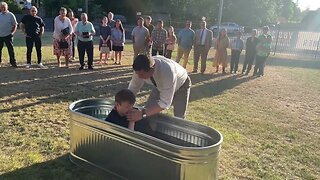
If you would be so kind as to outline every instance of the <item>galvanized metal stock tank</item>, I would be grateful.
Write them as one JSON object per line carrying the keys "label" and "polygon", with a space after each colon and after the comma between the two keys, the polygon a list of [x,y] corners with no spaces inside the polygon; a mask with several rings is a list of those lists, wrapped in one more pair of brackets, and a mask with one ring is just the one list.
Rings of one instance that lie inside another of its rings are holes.
{"label": "galvanized metal stock tank", "polygon": [[105,121],[104,120],[113,107],[114,102],[104,99],[83,99],[73,103],[69,106],[70,116],[71,139],[70,160],[74,163],[88,170],[99,174],[107,179],[140,180],[212,180],[218,178],[218,161],[221,145],[223,138],[221,134],[212,128],[203,125],[178,118],[161,114],[149,117],[144,120],[144,128],[134,131],[116,125]]}

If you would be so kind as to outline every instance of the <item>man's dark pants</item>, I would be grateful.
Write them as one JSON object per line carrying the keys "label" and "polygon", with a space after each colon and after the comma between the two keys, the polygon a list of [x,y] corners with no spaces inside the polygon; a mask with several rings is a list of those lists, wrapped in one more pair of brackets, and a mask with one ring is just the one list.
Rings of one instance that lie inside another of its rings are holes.
{"label": "man's dark pants", "polygon": [[87,53],[88,59],[88,66],[92,66],[93,64],[93,41],[89,41],[87,42],[78,40],[78,44],[77,45],[79,57],[80,65],[83,66],[85,65],[84,60],[85,53]]}
{"label": "man's dark pants", "polygon": [[231,56],[230,69],[231,74],[233,71],[236,72],[237,72],[238,68],[239,61],[241,52],[242,51],[238,50],[233,49],[231,53]]}
{"label": "man's dark pants", "polygon": [[163,56],[164,55],[164,51],[162,50],[158,50],[152,49],[152,56],[156,56],[157,54],[158,52],[158,54]]}
{"label": "man's dark pants", "polygon": [[242,72],[243,74],[246,70],[247,75],[249,73],[252,68],[253,63],[256,56],[256,54],[254,53],[250,53],[246,54],[245,60],[243,66]]}
{"label": "man's dark pants", "polygon": [[198,65],[200,57],[201,57],[201,73],[204,73],[206,69],[206,63],[209,50],[210,49],[208,49],[203,45],[196,45],[194,48],[194,64],[193,71],[196,72],[197,72],[198,68]]}
{"label": "man's dark pants", "polygon": [[264,73],[264,68],[266,63],[267,57],[262,56],[258,56],[258,54],[256,57],[256,61],[254,69],[254,75],[262,75],[263,77]]}
{"label": "man's dark pants", "polygon": [[1,64],[2,51],[4,43],[6,44],[8,52],[10,59],[10,64],[12,65],[16,65],[16,61],[15,56],[13,45],[13,37],[10,33],[10,35],[4,37],[0,37],[0,62]]}
{"label": "man's dark pants", "polygon": [[38,64],[40,64],[42,60],[42,53],[41,49],[42,45],[41,38],[39,37],[26,37],[27,53],[27,64],[31,64],[31,57],[33,46],[33,44],[35,44],[35,48],[36,48]]}

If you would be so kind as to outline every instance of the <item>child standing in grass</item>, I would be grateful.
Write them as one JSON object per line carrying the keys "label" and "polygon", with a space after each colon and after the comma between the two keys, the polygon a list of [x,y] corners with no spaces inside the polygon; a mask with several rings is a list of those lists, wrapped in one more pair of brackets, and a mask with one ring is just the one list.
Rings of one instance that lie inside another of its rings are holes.
{"label": "child standing in grass", "polygon": [[106,121],[116,124],[123,127],[127,127],[132,130],[134,130],[134,122],[128,121],[127,118],[127,114],[132,110],[136,100],[135,95],[128,89],[121,89],[115,96],[115,105],[111,112],[108,115],[106,119]]}
{"label": "child standing in grass", "polygon": [[111,48],[110,38],[111,36],[111,30],[110,26],[107,25],[108,21],[108,18],[104,16],[102,20],[102,23],[100,27],[100,36],[99,34],[100,40],[99,44],[100,58],[100,62],[98,63],[102,64],[102,56],[105,55],[105,64],[107,64],[108,55],[109,55]]}

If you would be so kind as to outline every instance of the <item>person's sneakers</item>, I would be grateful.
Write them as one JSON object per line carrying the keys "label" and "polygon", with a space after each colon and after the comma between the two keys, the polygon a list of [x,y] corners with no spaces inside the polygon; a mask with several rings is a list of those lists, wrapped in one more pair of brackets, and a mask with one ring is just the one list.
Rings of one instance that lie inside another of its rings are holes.
{"label": "person's sneakers", "polygon": [[15,64],[17,63],[14,63],[10,65],[13,67],[16,68],[19,67]]}
{"label": "person's sneakers", "polygon": [[45,68],[45,66],[41,63],[39,63],[38,66],[40,68]]}
{"label": "person's sneakers", "polygon": [[93,70],[94,68],[93,67],[89,65],[88,68],[89,70]]}
{"label": "person's sneakers", "polygon": [[84,66],[80,66],[79,69],[80,70],[84,70]]}
{"label": "person's sneakers", "polygon": [[70,60],[71,63],[75,62],[75,58],[73,56]]}
{"label": "person's sneakers", "polygon": [[26,64],[25,68],[29,69],[30,67],[31,69],[31,64],[29,63],[27,64]]}
{"label": "person's sneakers", "polygon": [[193,70],[192,73],[197,73],[197,70]]}

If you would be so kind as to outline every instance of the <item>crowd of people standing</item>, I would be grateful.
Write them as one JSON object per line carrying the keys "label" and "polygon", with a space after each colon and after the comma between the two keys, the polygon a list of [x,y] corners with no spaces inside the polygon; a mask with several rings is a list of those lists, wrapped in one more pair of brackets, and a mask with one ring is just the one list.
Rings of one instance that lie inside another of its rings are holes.
{"label": "crowd of people standing", "polygon": [[[82,13],[80,20],[74,17],[74,14],[72,10],[61,7],[59,11],[59,15],[54,18],[53,45],[53,53],[56,57],[58,67],[63,67],[61,57],[64,57],[65,63],[64,67],[69,67],[69,62],[75,62],[75,47],[77,47],[80,65],[79,70],[84,70],[86,64],[84,58],[86,53],[88,58],[87,67],[91,71],[93,68],[93,58],[94,52],[93,37],[97,33],[92,23],[88,21],[88,17],[86,13]],[[121,64],[122,52],[124,50],[125,36],[125,32],[120,20],[113,20],[113,13],[109,12],[107,17],[103,17],[101,22],[99,34],[100,40],[99,46],[100,56],[100,62],[102,65],[102,56],[105,55],[105,63],[110,55],[114,61],[114,64]],[[44,32],[45,24],[41,17],[37,16],[38,10],[34,5],[29,9],[29,13],[23,17],[20,23],[20,27],[25,36],[25,39],[27,50],[26,58],[27,60],[25,68],[31,68],[31,58],[33,46],[35,46],[37,54],[37,64],[39,68],[45,68],[42,62],[42,36]],[[10,63],[12,67],[17,68],[17,66],[13,44],[13,37],[17,29],[18,25],[15,15],[8,10],[8,4],[5,2],[0,2],[0,7],[1,11],[0,16],[0,67],[2,62],[2,53],[3,45],[6,45],[10,59]]]}
{"label": "crowd of people standing", "polygon": [[[205,73],[208,56],[211,47],[214,47],[215,53],[213,60],[213,67],[216,67],[215,72],[219,73],[219,67],[222,66],[222,73],[226,73],[228,62],[227,49],[231,48],[230,73],[237,73],[240,55],[243,49],[246,49],[244,64],[241,73],[249,74],[255,59],[254,75],[264,75],[264,68],[266,60],[270,53],[272,39],[269,33],[268,27],[263,27],[263,34],[256,38],[257,30],[253,30],[250,37],[245,42],[241,39],[242,33],[238,32],[236,39],[230,40],[225,29],[221,29],[217,38],[214,38],[212,31],[208,29],[205,19],[200,20],[200,28],[195,31],[192,28],[192,22],[188,20],[185,24],[185,28],[181,29],[177,35],[175,34],[174,27],[170,26],[165,30],[163,20],[156,21],[156,26],[152,25],[152,18],[148,15],[146,18],[138,17],[137,21],[137,25],[132,31],[131,36],[133,46],[134,60],[139,54],[156,55],[160,55],[170,59],[172,58],[172,52],[177,48],[177,54],[175,61],[179,63],[183,56],[183,61],[182,65],[185,69],[189,63],[190,52],[193,49],[194,54],[193,59],[194,60],[192,73],[197,73],[199,60],[201,64],[200,71],[201,74]],[[84,58],[87,53],[87,69],[93,70],[93,58],[94,48],[93,37],[97,34],[93,24],[89,21],[86,13],[81,14],[80,21],[76,18],[71,10],[62,7],[54,20],[53,45],[53,53],[56,57],[58,66],[63,67],[61,61],[61,56],[63,56],[65,61],[65,67],[69,67],[69,62],[75,62],[75,47],[77,47],[80,65],[79,70],[84,70],[86,64]],[[99,29],[99,45],[100,59],[99,64],[107,64],[108,60],[113,58],[114,64],[121,64],[122,54],[126,38],[124,29],[121,20],[113,20],[113,13],[109,12],[108,17],[104,16],[101,21]],[[37,53],[37,61],[38,67],[43,68],[41,47],[42,45],[41,38],[44,32],[45,25],[41,17],[37,16],[38,11],[36,7],[32,6],[29,14],[24,16],[21,21],[20,26],[26,38],[27,56],[26,68],[31,68],[31,54],[34,45]],[[17,67],[13,45],[13,37],[18,25],[14,14],[8,11],[8,6],[5,2],[1,2],[1,14],[0,19],[2,23],[0,25],[0,56],[2,51],[4,42],[7,47],[12,67]]]}

